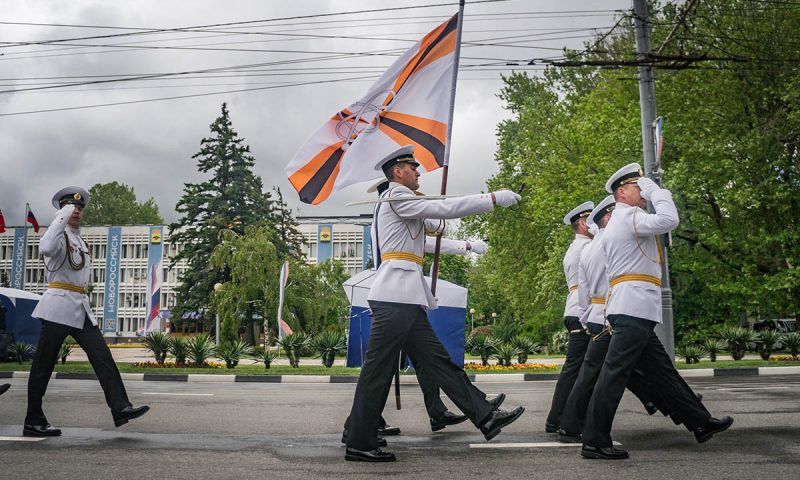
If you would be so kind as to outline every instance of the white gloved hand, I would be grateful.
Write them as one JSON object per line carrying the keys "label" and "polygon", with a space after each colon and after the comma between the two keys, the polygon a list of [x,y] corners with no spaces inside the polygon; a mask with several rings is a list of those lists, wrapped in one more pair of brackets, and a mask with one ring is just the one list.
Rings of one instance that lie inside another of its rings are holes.
{"label": "white gloved hand", "polygon": [[588,224],[588,230],[590,234],[594,237],[599,233],[599,227],[594,223],[590,223],[592,224]]}
{"label": "white gloved hand", "polygon": [[470,248],[470,252],[478,254],[482,254],[486,252],[487,248],[486,242],[479,240],[469,240]]}
{"label": "white gloved hand", "polygon": [[637,180],[637,184],[640,188],[642,197],[646,200],[651,200],[651,195],[660,188],[654,181],[646,177],[641,177]]}
{"label": "white gloved hand", "polygon": [[518,203],[521,199],[520,195],[512,191],[506,189],[502,189],[494,192],[493,193],[495,200],[495,204],[501,207],[509,207]]}

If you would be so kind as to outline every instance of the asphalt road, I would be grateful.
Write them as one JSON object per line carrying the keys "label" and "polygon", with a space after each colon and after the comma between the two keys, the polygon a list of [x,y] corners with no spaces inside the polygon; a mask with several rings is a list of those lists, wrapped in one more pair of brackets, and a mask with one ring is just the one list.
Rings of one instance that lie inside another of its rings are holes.
{"label": "asphalt road", "polygon": [[340,439],[342,423],[349,410],[354,384],[197,384],[162,382],[128,382],[127,387],[134,404],[150,404],[151,413],[116,430],[96,381],[53,380],[44,405],[51,423],[63,428],[64,436],[33,442],[20,440],[25,406],[25,380],[11,378],[12,390],[0,397],[0,477],[17,479],[102,478],[125,479],[371,478],[381,475],[403,478],[471,478],[600,479],[645,478],[670,479],[798,478],[800,470],[800,376],[777,377],[721,377],[689,380],[714,415],[730,414],[736,419],[732,428],[703,445],[696,444],[693,435],[660,416],[647,417],[633,396],[626,394],[615,421],[614,438],[631,451],[630,460],[613,462],[580,459],[577,446],[521,445],[553,442],[556,436],[543,433],[543,425],[555,382],[478,383],[486,393],[507,392],[506,408],[520,404],[527,407],[525,415],[488,444],[469,422],[431,434],[417,386],[404,386],[403,410],[386,409],[385,415],[391,424],[402,427],[403,435],[387,438],[399,461],[387,464],[345,463]]}

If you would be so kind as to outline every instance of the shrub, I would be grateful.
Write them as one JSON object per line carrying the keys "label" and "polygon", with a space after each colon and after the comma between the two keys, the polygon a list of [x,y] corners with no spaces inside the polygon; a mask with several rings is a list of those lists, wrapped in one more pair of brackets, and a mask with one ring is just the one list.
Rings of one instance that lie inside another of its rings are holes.
{"label": "shrub", "polygon": [[773,350],[781,338],[781,335],[775,331],[771,330],[764,330],[755,335],[755,339],[760,357],[764,360],[768,360],[771,355]]}
{"label": "shrub", "polygon": [[501,343],[510,343],[519,334],[520,326],[512,320],[503,320],[493,327],[491,335]]}
{"label": "shrub", "polygon": [[783,348],[787,350],[793,357],[797,357],[800,350],[800,333],[796,332],[792,332],[783,335],[781,340]]}
{"label": "shrub", "polygon": [[31,357],[35,351],[35,347],[32,345],[22,341],[17,341],[8,346],[8,350],[12,357],[20,364]]}
{"label": "shrub", "polygon": [[186,365],[186,360],[189,350],[189,343],[186,337],[181,337],[171,336],[170,339],[168,349],[169,353],[173,355],[175,359],[175,364],[182,367]]}
{"label": "shrub", "polygon": [[195,366],[200,367],[206,366],[207,360],[214,355],[216,348],[209,335],[205,333],[202,333],[191,338],[188,342],[188,350],[187,355],[189,359],[191,359]]}
{"label": "shrub", "polygon": [[717,358],[717,354],[724,349],[725,345],[724,343],[716,339],[708,339],[703,342],[702,346],[704,350],[708,353],[709,358],[711,362],[715,362]]}
{"label": "shrub", "polygon": [[218,357],[224,360],[227,368],[232,369],[236,367],[241,359],[251,353],[251,347],[239,339],[232,342],[225,342],[216,349]]}
{"label": "shrub", "polygon": [[74,346],[73,344],[64,342],[61,346],[59,351],[58,358],[60,358],[62,364],[65,364],[68,356],[73,352]]}
{"label": "shrub", "polygon": [[254,349],[252,354],[254,358],[263,363],[264,363],[266,369],[270,369],[272,361],[277,357],[277,353],[270,350],[258,347],[258,348]]}
{"label": "shrub", "polygon": [[706,355],[706,351],[701,347],[696,345],[688,344],[683,344],[674,349],[677,355],[685,360],[687,364],[692,364],[697,363]]}
{"label": "shrub", "polygon": [[542,347],[539,343],[535,342],[532,338],[526,335],[517,335],[512,341],[512,343],[517,350],[518,360],[517,358],[519,364],[523,364],[527,363],[528,355],[537,353],[541,351]]}
{"label": "shrub", "polygon": [[726,342],[731,355],[734,360],[741,360],[744,356],[745,352],[749,349],[751,344],[755,341],[755,335],[752,331],[739,327],[728,327],[721,330],[720,335]]}
{"label": "shrub", "polygon": [[156,362],[160,364],[164,364],[170,345],[170,335],[164,332],[158,331],[150,331],[146,336],[143,342],[148,351],[152,352]]}
{"label": "shrub", "polygon": [[346,352],[347,344],[345,335],[337,331],[325,331],[314,336],[310,341],[310,346],[315,354],[315,358],[321,358],[323,365],[328,368],[332,367],[336,355]]}
{"label": "shrub", "polygon": [[481,334],[471,336],[468,340],[466,347],[470,354],[480,356],[482,365],[484,366],[488,365],[488,360],[494,352],[495,347],[495,343],[491,336]]}
{"label": "shrub", "polygon": [[285,351],[290,364],[294,368],[298,368],[301,356],[309,340],[308,336],[300,332],[286,335],[276,343]]}
{"label": "shrub", "polygon": [[548,351],[551,354],[565,354],[569,337],[569,332],[565,330],[561,329],[552,335]]}

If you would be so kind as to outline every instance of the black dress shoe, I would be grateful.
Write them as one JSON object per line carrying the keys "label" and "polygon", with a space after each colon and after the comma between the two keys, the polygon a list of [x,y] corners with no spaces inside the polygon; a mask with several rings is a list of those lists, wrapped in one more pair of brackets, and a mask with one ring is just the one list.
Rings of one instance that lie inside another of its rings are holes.
{"label": "black dress shoe", "polygon": [[493,410],[496,410],[500,408],[500,407],[503,403],[506,397],[507,396],[503,393],[499,393],[501,394],[496,395],[491,398],[487,398],[487,402],[491,405]]}
{"label": "black dress shoe", "polygon": [[696,394],[697,399],[702,402],[703,398],[703,395],[701,394]]}
{"label": "black dress shoe", "polygon": [[698,443],[703,443],[711,439],[715,433],[718,433],[728,429],[733,424],[733,418],[726,416],[720,419],[712,418],[704,425],[694,430],[695,437]]}
{"label": "black dress shoe", "polygon": [[346,450],[345,460],[350,461],[377,462],[392,462],[396,460],[395,454],[387,451],[383,451],[379,448],[369,451],[364,451],[355,449],[348,447]]}
{"label": "black dress shoe", "polygon": [[41,425],[33,425],[25,424],[23,430],[23,435],[26,436],[41,437],[60,436],[62,433],[61,429],[53,427],[49,424]]}
{"label": "black dress shoe", "polygon": [[378,435],[383,436],[389,436],[398,435],[402,432],[401,431],[399,427],[393,427],[389,425],[384,425],[383,427],[379,427],[378,430]]}
{"label": "black dress shoe", "polygon": [[557,433],[559,429],[559,427],[548,422],[546,422],[545,427],[545,432],[548,433]]}
{"label": "black dress shoe", "polygon": [[510,424],[519,418],[525,410],[521,405],[510,411],[498,410],[493,412],[487,421],[486,421],[479,427],[485,438],[488,442],[490,440],[500,433],[502,428]]}
{"label": "black dress shoe", "polygon": [[136,407],[129,406],[124,408],[123,410],[113,416],[114,418],[114,423],[117,428],[127,423],[131,420],[140,417],[145,414],[149,410],[149,406],[145,405],[144,406]]}
{"label": "black dress shoe", "polygon": [[435,432],[443,429],[447,426],[454,425],[464,422],[468,418],[464,415],[458,415],[453,413],[447,410],[444,414],[436,418],[430,418],[431,431]]}
{"label": "black dress shoe", "polygon": [[658,408],[656,406],[653,402],[648,402],[643,405],[648,415],[653,415],[658,412]]}
{"label": "black dress shoe", "polygon": [[581,443],[582,439],[582,435],[579,433],[574,433],[568,432],[562,429],[558,430],[558,441],[561,443]]}
{"label": "black dress shoe", "polygon": [[621,449],[617,449],[613,447],[595,447],[583,444],[581,451],[581,455],[583,458],[592,459],[617,460],[629,458],[628,451]]}
{"label": "black dress shoe", "polygon": [[[385,447],[388,445],[386,440],[382,437],[378,437],[377,440],[377,446],[380,447]],[[341,438],[341,443],[345,444],[348,432],[348,430],[345,430]]]}
{"label": "black dress shoe", "polygon": [[0,386],[0,395],[1,395],[10,389],[11,385],[9,384],[3,384],[1,385]]}

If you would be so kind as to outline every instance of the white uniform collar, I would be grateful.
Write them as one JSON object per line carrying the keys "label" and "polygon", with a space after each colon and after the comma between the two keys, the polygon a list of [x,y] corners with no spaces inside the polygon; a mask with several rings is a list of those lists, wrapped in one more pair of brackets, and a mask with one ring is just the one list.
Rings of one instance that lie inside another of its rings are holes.
{"label": "white uniform collar", "polygon": [[585,235],[581,234],[575,234],[575,239],[582,239],[591,241],[591,238]]}
{"label": "white uniform collar", "polygon": [[69,225],[67,225],[66,228],[66,230],[73,234],[77,236],[80,236],[80,228],[75,228]]}

